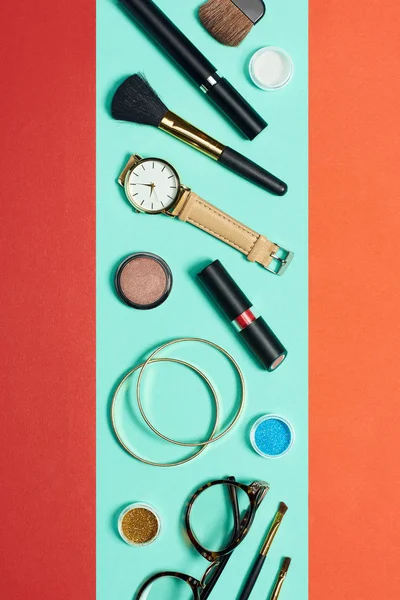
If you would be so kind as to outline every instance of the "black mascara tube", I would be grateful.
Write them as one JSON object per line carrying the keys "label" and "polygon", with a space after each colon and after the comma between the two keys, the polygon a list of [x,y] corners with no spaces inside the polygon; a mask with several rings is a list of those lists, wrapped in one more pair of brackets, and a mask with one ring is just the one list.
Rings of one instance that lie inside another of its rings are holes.
{"label": "black mascara tube", "polygon": [[120,0],[130,13],[150,36],[171,56],[182,69],[203,91],[206,95],[242,132],[248,139],[252,140],[267,127],[267,123],[225,78],[219,76],[216,68],[165,14],[152,0]]}
{"label": "black mascara tube", "polygon": [[199,273],[198,277],[207,290],[231,322],[239,335],[266,369],[271,372],[277,369],[283,362],[287,355],[287,351],[262,317],[258,315],[251,302],[243,292],[218,259],[209,265]]}

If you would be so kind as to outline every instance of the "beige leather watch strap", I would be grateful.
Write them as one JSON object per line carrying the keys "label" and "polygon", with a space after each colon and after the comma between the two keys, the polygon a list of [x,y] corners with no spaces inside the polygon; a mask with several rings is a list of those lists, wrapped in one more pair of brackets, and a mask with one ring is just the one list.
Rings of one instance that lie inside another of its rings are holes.
{"label": "beige leather watch strap", "polygon": [[[291,253],[284,251],[286,255],[283,259],[277,255],[281,249],[277,244],[272,242],[262,235],[247,227],[227,214],[221,211],[200,197],[190,190],[185,190],[171,213],[182,221],[189,222],[245,254],[249,261],[258,263],[272,272],[278,274],[282,274],[292,257]],[[278,268],[271,268],[273,262],[277,262]]]}

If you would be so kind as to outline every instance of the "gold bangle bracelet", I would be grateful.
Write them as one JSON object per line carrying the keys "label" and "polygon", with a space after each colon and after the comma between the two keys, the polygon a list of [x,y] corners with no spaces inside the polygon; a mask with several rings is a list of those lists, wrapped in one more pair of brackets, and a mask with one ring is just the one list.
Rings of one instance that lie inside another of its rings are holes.
{"label": "gold bangle bracelet", "polygon": [[[140,411],[143,418],[146,423],[155,434],[164,440],[179,446],[188,447],[206,446],[217,441],[226,435],[236,424],[243,410],[245,401],[245,383],[243,374],[239,366],[233,357],[224,349],[213,342],[199,338],[179,338],[166,343],[155,350],[143,365],[140,372],[137,383],[137,400]],[[186,443],[174,440],[164,435],[153,426],[146,415],[141,401],[140,386],[143,374],[149,363],[154,360],[157,354],[164,349],[171,346],[183,342],[196,342],[208,345],[216,349],[226,356],[235,369],[239,377],[241,385],[241,395],[239,407],[235,416],[229,425],[225,430],[215,437],[214,436],[202,442]]]}
{"label": "gold bangle bracelet", "polygon": [[191,369],[201,376],[208,386],[212,393],[215,405],[215,416],[213,428],[209,440],[211,441],[218,427],[219,413],[219,406],[218,397],[212,384],[203,372],[193,365],[185,361],[173,358],[163,358],[159,358],[149,359],[131,369],[123,378],[119,383],[113,395],[111,405],[111,424],[115,435],[118,441],[128,454],[139,461],[145,464],[158,467],[170,467],[182,465],[192,460],[205,450],[206,445],[204,445],[192,455],[185,459],[179,461],[168,463],[160,463],[148,460],[142,457],[132,450],[123,439],[118,429],[116,421],[116,410],[120,391],[125,382],[139,369],[143,369],[145,365],[152,363],[163,362],[171,362],[184,365]]}

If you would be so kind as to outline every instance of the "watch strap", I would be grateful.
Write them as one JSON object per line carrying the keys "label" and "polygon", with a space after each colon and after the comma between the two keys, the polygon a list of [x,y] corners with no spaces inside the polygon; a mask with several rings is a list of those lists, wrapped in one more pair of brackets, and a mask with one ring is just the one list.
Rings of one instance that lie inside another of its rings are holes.
{"label": "watch strap", "polygon": [[142,160],[140,156],[136,154],[132,155],[131,155],[126,164],[123,170],[119,176],[118,178],[118,182],[123,188],[124,186],[126,177],[131,168],[138,162]]}
{"label": "watch strap", "polygon": [[[206,201],[190,190],[185,189],[171,213],[182,221],[188,222],[235,248],[246,256],[249,261],[258,263],[275,274],[282,274],[290,262],[293,255],[265,237],[251,229]],[[283,256],[279,255],[283,252]]]}

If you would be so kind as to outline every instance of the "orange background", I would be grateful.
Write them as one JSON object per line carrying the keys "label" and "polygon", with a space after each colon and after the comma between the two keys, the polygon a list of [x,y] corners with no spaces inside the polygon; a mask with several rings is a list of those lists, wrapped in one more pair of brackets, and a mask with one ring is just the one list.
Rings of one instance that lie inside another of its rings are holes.
{"label": "orange background", "polygon": [[396,600],[400,599],[400,520],[399,516],[400,438],[400,325],[400,19],[400,4],[394,1],[340,2],[310,0],[310,445],[310,600]]}

